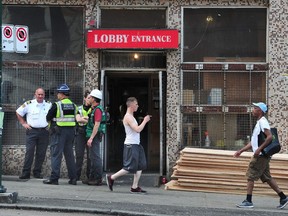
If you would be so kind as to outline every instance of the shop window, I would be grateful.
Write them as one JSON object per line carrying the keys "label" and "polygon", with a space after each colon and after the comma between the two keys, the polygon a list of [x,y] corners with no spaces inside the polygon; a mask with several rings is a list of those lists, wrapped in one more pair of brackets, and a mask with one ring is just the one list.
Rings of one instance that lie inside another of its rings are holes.
{"label": "shop window", "polygon": [[[189,146],[233,150],[244,146],[251,135],[252,129],[256,121],[251,114],[252,106],[252,102],[266,102],[266,71],[204,71],[182,71],[182,104],[181,108],[182,114],[182,146]],[[208,133],[209,139],[209,143],[205,142]]]}
{"label": "shop window", "polygon": [[160,9],[140,9],[134,8],[118,9],[114,9],[108,8],[110,9],[101,8],[101,21],[100,28],[130,28],[147,29],[147,28],[151,29],[152,28],[157,29],[162,28],[166,28],[166,10],[162,8]]}
{"label": "shop window", "polygon": [[184,8],[183,25],[183,62],[266,62],[266,51],[267,9],[263,8]]}
{"label": "shop window", "polygon": [[29,53],[25,54],[11,53],[3,53],[3,60],[25,60],[62,61],[83,61],[84,40],[84,36],[83,32],[84,28],[83,17],[85,7],[65,6],[66,7],[41,5],[42,6],[22,5],[2,5],[2,24],[24,25],[28,27],[29,31]]}

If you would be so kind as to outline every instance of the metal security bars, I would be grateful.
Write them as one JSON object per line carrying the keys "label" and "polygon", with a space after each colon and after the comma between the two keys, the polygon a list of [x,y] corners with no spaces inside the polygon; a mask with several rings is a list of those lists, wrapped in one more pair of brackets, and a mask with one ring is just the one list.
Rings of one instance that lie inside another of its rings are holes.
{"label": "metal security bars", "polygon": [[211,70],[207,71],[203,70],[192,70],[188,71],[182,71],[181,77],[182,85],[182,103],[181,107],[182,115],[182,146],[190,146],[233,150],[243,146],[250,137],[255,121],[251,113],[251,106],[252,102],[266,102],[266,71],[253,71],[249,70],[245,71]]}
{"label": "metal security bars", "polygon": [[2,81],[1,90],[2,108],[5,113],[3,139],[3,145],[25,145],[25,132],[20,124],[18,123],[15,112],[18,107],[26,101],[33,98],[36,88],[41,87],[45,90],[46,100],[53,102],[56,100],[56,89],[59,84],[67,83],[71,90],[70,97],[74,103],[78,105],[82,104],[84,84],[84,77],[82,65],[76,63],[66,62],[48,62],[44,63],[26,62],[4,62],[2,68]]}

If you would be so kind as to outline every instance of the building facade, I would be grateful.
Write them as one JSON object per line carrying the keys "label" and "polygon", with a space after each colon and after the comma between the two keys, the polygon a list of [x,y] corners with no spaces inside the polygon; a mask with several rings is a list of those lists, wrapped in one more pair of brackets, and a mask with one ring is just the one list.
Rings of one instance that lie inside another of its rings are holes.
{"label": "building facade", "polygon": [[[103,105],[109,109],[110,117],[107,133],[102,144],[104,168],[108,172],[121,168],[124,134],[122,119],[127,97],[134,96],[138,98],[139,110],[135,115],[139,123],[146,114],[152,115],[152,120],[142,133],[141,138],[148,160],[148,172],[170,176],[182,149],[187,146],[192,147],[231,150],[236,150],[245,144],[250,135],[255,121],[251,114],[252,102],[265,101],[269,107],[268,118],[272,125],[278,128],[279,137],[283,147],[282,154],[287,152],[287,86],[288,82],[287,71],[288,52],[287,45],[288,3],[280,0],[238,0],[228,1],[222,0],[184,1],[109,1],[105,0],[95,1],[30,1],[3,0],[2,24],[23,25],[29,27],[29,54],[7,52],[3,53],[2,81],[1,95],[3,109],[5,113],[3,140],[3,174],[19,175],[25,152],[24,131],[16,121],[15,110],[24,101],[32,97],[36,86],[44,86],[48,100],[55,100],[54,90],[57,85],[64,82],[71,86],[71,97],[78,104],[82,104],[82,95],[85,89],[100,88],[104,94]],[[50,154],[48,150],[44,174],[50,174]],[[63,167],[63,177],[67,173]]]}

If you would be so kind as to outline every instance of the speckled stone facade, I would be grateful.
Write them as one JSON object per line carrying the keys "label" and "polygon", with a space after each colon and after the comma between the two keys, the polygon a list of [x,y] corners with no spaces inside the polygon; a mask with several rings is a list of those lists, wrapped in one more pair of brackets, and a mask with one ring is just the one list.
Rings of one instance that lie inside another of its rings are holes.
{"label": "speckled stone facade", "polygon": [[[288,96],[287,92],[288,88],[288,76],[283,76],[287,73],[288,51],[288,1],[280,0],[199,0],[170,0],[166,1],[162,0],[110,0],[88,1],[83,0],[57,1],[28,0],[24,1],[3,0],[2,4],[29,4],[84,5],[86,10],[86,23],[97,18],[100,6],[120,6],[151,7],[158,6],[167,7],[168,11],[168,29],[179,29],[179,36],[181,36],[181,6],[199,7],[203,6],[207,7],[259,7],[268,7],[268,60],[269,66],[268,81],[268,103],[270,108],[269,119],[279,130],[280,140],[283,145],[283,153],[287,151],[288,131],[288,122],[287,115],[288,111],[287,104]],[[172,169],[179,156],[181,135],[180,108],[180,83],[181,61],[181,49],[175,50],[167,51],[167,114],[166,118],[167,124],[166,133],[167,149],[167,175],[170,175]],[[4,143],[3,150],[3,174],[20,174],[23,162],[25,149],[23,147],[15,146],[6,147]],[[85,50],[85,84],[87,89],[96,88],[98,83],[99,65],[98,53],[94,51]],[[48,151],[46,160],[44,164],[44,175],[50,174],[50,157]],[[67,171],[63,162],[62,176],[67,176]]]}

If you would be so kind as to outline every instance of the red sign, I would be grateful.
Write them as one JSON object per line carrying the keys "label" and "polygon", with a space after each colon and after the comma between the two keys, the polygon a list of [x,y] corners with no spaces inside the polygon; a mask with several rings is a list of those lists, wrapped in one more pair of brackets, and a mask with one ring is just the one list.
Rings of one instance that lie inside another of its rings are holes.
{"label": "red sign", "polygon": [[98,29],[94,30],[88,30],[87,35],[87,48],[90,49],[132,49],[136,48],[151,49],[178,49],[178,30],[168,30],[170,29],[164,30],[109,30]]}
{"label": "red sign", "polygon": [[27,37],[27,33],[25,29],[21,27],[17,29],[16,36],[19,41],[25,41]]}
{"label": "red sign", "polygon": [[13,32],[11,27],[9,26],[5,26],[3,31],[3,35],[4,35],[6,39],[7,37],[7,39],[11,37]]}

